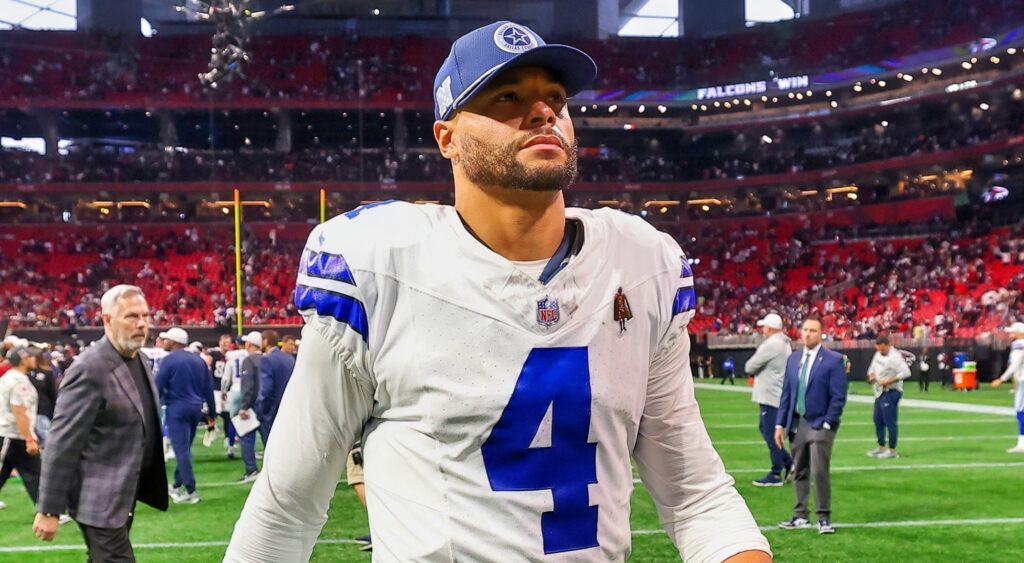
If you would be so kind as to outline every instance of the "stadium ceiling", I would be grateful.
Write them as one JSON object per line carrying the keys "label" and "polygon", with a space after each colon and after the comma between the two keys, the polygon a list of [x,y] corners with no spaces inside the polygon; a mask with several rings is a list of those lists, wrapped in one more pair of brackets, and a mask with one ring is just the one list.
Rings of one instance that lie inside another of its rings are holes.
{"label": "stadium ceiling", "polygon": [[0,30],[24,29],[35,30],[77,30],[77,0],[0,0]]}

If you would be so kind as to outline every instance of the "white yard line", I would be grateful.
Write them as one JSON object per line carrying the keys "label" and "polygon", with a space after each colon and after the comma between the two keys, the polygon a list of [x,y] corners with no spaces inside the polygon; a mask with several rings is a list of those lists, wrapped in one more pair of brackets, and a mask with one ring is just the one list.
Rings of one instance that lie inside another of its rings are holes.
{"label": "white yard line", "polygon": [[[996,418],[974,419],[933,419],[911,420],[899,420],[900,427],[915,425],[931,425],[968,423],[973,424],[1010,424],[1005,417],[1000,417]],[[756,423],[757,410],[751,410],[754,416],[750,419],[754,422],[743,424],[706,424],[709,429],[755,429]],[[842,427],[859,426],[874,427],[874,422],[842,421]]]}
{"label": "white yard line", "polygon": [[[1016,437],[1011,433],[1006,434],[992,435],[978,435],[942,436],[921,436],[899,437],[899,442],[936,442],[959,441],[994,440],[1005,440],[1012,447]],[[722,446],[736,446],[765,445],[764,439],[760,440],[712,440],[713,444],[716,448]],[[836,438],[835,443],[874,443],[878,440],[872,436],[852,438]]]}
{"label": "white yard line", "polygon": [[[834,528],[858,528],[921,527],[1010,524],[1024,524],[1024,518],[1010,517],[1002,518],[894,521],[882,522],[833,523]],[[227,547],[227,541],[208,541],[204,542],[166,542],[133,544],[135,550],[155,549],[179,549],[213,547]],[[59,545],[48,545],[0,547],[0,553],[70,552],[85,552],[85,545]],[[317,545],[356,544],[355,540],[326,538],[317,540]],[[633,536],[640,536],[664,534],[663,530],[640,529],[631,531]],[[780,530],[775,526],[760,526],[761,531],[766,532]]]}
{"label": "white yard line", "polygon": [[[963,464],[911,464],[901,465],[893,464],[831,467],[830,472],[855,472],[878,471],[917,470],[965,469],[1008,468],[1017,468],[1024,467],[1024,461],[1019,462],[983,462]],[[727,468],[726,472],[730,474],[764,474],[767,470],[763,467],[758,468]],[[639,478],[634,478],[633,483],[638,484],[643,483]]]}
{"label": "white yard line", "polygon": [[[147,549],[179,549],[213,547],[226,547],[229,543],[225,540],[220,541],[184,542],[171,542],[137,543],[132,545],[134,550]],[[85,545],[56,544],[56,545],[21,546],[7,547],[0,547],[0,553],[47,552],[72,551],[85,551]],[[318,539],[317,544],[325,545],[338,544],[357,544],[356,540],[346,539],[326,539]]]}
{"label": "white yard line", "polygon": [[[1024,524],[1024,518],[1018,517],[1010,517],[1006,518],[953,519],[943,520],[923,520],[901,521],[875,522],[837,523],[832,524],[837,528],[879,528],[902,527],[923,527],[946,526],[982,525],[1005,524]],[[764,532],[771,531],[782,531],[776,526],[762,526],[760,530]]]}
{"label": "white yard line", "polygon": [[[1015,412],[1012,407],[1001,407],[941,401],[914,399],[901,399],[900,406],[905,407],[969,413],[1015,416]],[[739,387],[695,382],[694,387],[700,389],[725,391],[752,394],[752,387],[747,386]],[[850,394],[847,402],[855,403],[874,404],[874,397]]]}

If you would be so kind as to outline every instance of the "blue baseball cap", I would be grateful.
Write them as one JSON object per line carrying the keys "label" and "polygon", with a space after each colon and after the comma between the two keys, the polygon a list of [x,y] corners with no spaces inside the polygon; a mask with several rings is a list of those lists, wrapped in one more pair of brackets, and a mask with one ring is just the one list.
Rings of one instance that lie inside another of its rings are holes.
{"label": "blue baseball cap", "polygon": [[434,115],[437,120],[446,120],[457,109],[463,106],[479,91],[504,70],[525,66],[537,66],[549,69],[557,73],[569,96],[573,96],[591,83],[597,75],[596,63],[585,53],[573,47],[557,44],[546,44],[540,36],[527,27],[513,22],[500,21],[477,29],[457,39],[453,44],[450,52],[437,73],[434,83]]}

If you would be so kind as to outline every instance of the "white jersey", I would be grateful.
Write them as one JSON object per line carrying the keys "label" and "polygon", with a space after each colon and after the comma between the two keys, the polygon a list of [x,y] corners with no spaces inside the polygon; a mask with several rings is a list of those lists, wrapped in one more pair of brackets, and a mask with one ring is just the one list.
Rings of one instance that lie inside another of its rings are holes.
{"label": "white jersey", "polygon": [[[692,272],[676,242],[641,220],[616,211],[567,209],[567,216],[580,222],[584,239],[580,252],[544,285],[481,244],[465,229],[453,207],[396,203],[359,208],[314,229],[300,263],[296,300],[306,319],[300,354],[274,427],[275,438],[227,549],[226,561],[295,561],[308,559],[323,524],[350,446],[361,437],[374,562],[624,561],[631,551],[630,499],[633,488],[632,456],[655,502],[662,524],[683,558],[692,561],[720,561],[745,550],[770,549],[711,444],[694,397],[686,329],[695,307]],[[623,331],[616,317],[621,309],[631,312]],[[619,287],[629,304],[620,308]]]}
{"label": "white jersey", "polygon": [[[14,413],[13,406],[23,407],[26,411],[30,430],[34,438],[38,406],[38,393],[25,373],[16,368],[11,368],[0,379],[0,438],[7,438],[21,440],[25,440],[17,425],[17,418]],[[0,465],[2,465],[3,457],[3,451],[0,455]]]}
{"label": "white jersey", "polygon": [[160,366],[161,361],[171,353],[159,347],[144,347],[139,350],[148,358],[153,376],[156,376]]}
{"label": "white jersey", "polygon": [[1004,382],[1013,379],[1016,384],[1016,388],[1014,400],[1014,407],[1016,411],[1024,411],[1024,338],[1011,342],[1010,351],[1007,368],[1000,377]]}
{"label": "white jersey", "polygon": [[229,391],[240,392],[240,383],[241,363],[249,353],[244,349],[231,350],[225,353],[225,363],[221,378],[221,390],[226,392]]}
{"label": "white jersey", "polygon": [[[891,390],[903,391],[903,381],[912,375],[904,352],[892,346],[888,354],[884,355],[876,351],[868,367],[868,374],[874,374],[876,379],[872,384],[875,398],[879,397],[885,392]],[[879,382],[879,380],[895,378],[894,382],[883,387]]]}

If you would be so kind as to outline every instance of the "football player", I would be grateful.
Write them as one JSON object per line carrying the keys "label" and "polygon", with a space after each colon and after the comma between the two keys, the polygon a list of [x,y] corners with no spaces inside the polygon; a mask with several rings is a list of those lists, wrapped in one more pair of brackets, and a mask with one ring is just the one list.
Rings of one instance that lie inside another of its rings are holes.
{"label": "football player", "polygon": [[[528,27],[499,21],[457,39],[435,79],[435,138],[442,155],[451,161],[455,180],[455,207],[388,202],[357,208],[314,229],[301,259],[295,299],[306,320],[296,368],[283,400],[274,438],[227,550],[226,561],[296,561],[310,558],[351,445],[362,438],[365,486],[375,561],[624,561],[631,552],[630,509],[634,459],[666,531],[684,559],[695,561],[770,561],[769,547],[711,444],[694,397],[686,327],[696,306],[692,275],[677,243],[639,218],[610,210],[566,209],[563,193],[576,176],[577,148],[567,100],[591,83],[597,70],[589,56],[569,46],[547,44]],[[613,314],[620,287],[632,315],[620,325]]]}

